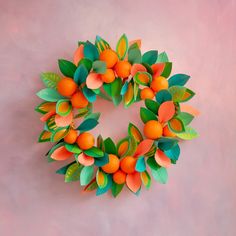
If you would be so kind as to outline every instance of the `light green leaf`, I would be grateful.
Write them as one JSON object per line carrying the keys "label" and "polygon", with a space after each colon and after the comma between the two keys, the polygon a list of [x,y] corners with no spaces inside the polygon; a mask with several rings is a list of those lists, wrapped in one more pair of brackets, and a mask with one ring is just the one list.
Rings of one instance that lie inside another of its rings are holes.
{"label": "light green leaf", "polygon": [[50,72],[46,73],[42,73],[40,77],[43,82],[44,83],[46,87],[51,88],[57,89],[55,88],[57,88],[57,84],[60,80],[61,79],[60,76],[54,73]]}
{"label": "light green leaf", "polygon": [[81,171],[80,176],[80,180],[81,186],[83,186],[89,184],[93,177],[94,171],[94,167],[92,166],[84,166],[82,170]]}
{"label": "light green leaf", "polygon": [[179,138],[186,140],[191,140],[198,137],[199,136],[197,132],[191,127],[186,127],[185,130],[185,132],[176,134]]}
{"label": "light green leaf", "polygon": [[75,72],[77,67],[71,62],[63,59],[59,59],[58,62],[60,70],[63,75],[67,77],[73,78]]}
{"label": "light green leaf", "polygon": [[67,182],[78,181],[80,178],[81,171],[83,166],[78,163],[75,163],[71,165],[67,168],[65,176],[65,182]]}
{"label": "light green leaf", "polygon": [[58,93],[55,89],[50,88],[47,88],[40,90],[37,94],[38,97],[46,101],[53,102],[55,102],[61,99],[62,99],[66,98],[64,97]]}

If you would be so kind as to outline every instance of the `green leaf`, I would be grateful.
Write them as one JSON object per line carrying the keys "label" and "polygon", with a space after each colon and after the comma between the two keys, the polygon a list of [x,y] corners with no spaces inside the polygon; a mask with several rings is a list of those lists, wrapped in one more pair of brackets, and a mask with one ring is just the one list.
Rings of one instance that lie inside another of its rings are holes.
{"label": "green leaf", "polygon": [[64,99],[64,97],[58,93],[55,89],[50,88],[46,88],[41,90],[37,93],[37,95],[38,97],[46,101],[53,102],[55,102],[61,99]]}
{"label": "green leaf", "polygon": [[82,65],[84,65],[89,73],[92,67],[92,61],[86,58],[82,58],[79,62],[78,65],[78,67]]}
{"label": "green leaf", "polygon": [[157,163],[154,157],[150,157],[147,159],[147,163],[150,168],[151,169],[156,170],[160,167]]}
{"label": "green leaf", "polygon": [[63,59],[59,59],[58,62],[60,70],[63,75],[67,77],[73,78],[75,72],[77,67],[71,62]]}
{"label": "green leaf", "polygon": [[142,182],[146,188],[147,189],[149,189],[151,186],[151,178],[148,172],[146,171],[142,172],[141,175],[140,173]]}
{"label": "green leaf", "polygon": [[142,58],[142,62],[144,63],[148,63],[146,64],[151,65],[155,63],[157,59],[158,55],[158,51],[154,50],[150,50],[152,51],[149,51],[143,54]]}
{"label": "green leaf", "polygon": [[184,95],[186,90],[186,88],[181,86],[173,86],[169,88],[169,91],[172,96],[172,100],[175,102],[179,102],[182,101]]}
{"label": "green leaf", "polygon": [[80,179],[81,169],[82,171],[83,166],[78,163],[73,163],[75,164],[70,165],[66,171],[65,178],[65,182],[67,182],[78,181]]}
{"label": "green leaf", "polygon": [[84,151],[85,154],[89,156],[97,158],[95,157],[103,157],[104,156],[104,152],[98,148],[96,147],[92,147],[92,148],[85,150]]}
{"label": "green leaf", "polygon": [[185,112],[180,112],[177,117],[181,119],[185,126],[186,126],[191,123],[191,122],[194,118],[194,116],[189,113]]}
{"label": "green leaf", "polygon": [[168,56],[167,56],[166,52],[163,52],[159,54],[157,59],[156,63],[162,63],[169,62]]}
{"label": "green leaf", "polygon": [[103,86],[104,89],[107,94],[111,97],[112,97],[111,84],[112,83],[104,83]]}
{"label": "green leaf", "polygon": [[122,96],[120,94],[122,86],[122,80],[119,78],[115,79],[111,84],[111,94],[113,102],[116,105],[114,106],[118,106],[122,100]]}
{"label": "green leaf", "polygon": [[92,65],[93,71],[99,74],[104,74],[106,71],[106,63],[103,61],[102,61],[96,60],[98,61],[94,61]]}
{"label": "green leaf", "polygon": [[195,94],[193,91],[187,88],[186,88],[185,92],[180,102],[185,102],[190,100]]}
{"label": "green leaf", "polygon": [[124,186],[124,184],[118,184],[114,182],[112,184],[112,188],[111,189],[113,197],[117,197],[123,188]]}
{"label": "green leaf", "polygon": [[75,82],[79,85],[80,85],[85,82],[88,75],[88,71],[85,65],[84,64],[80,64],[82,65],[78,66],[74,74],[74,78],[73,76]]}
{"label": "green leaf", "polygon": [[172,76],[171,76],[168,81],[169,87],[176,86],[176,85],[180,86],[184,86],[190,78],[190,76],[189,75],[181,74],[176,74]]}
{"label": "green leaf", "polygon": [[174,132],[176,134],[181,133],[185,131],[185,127],[182,121],[182,120],[177,117],[176,117],[172,118],[172,119],[168,121],[168,126],[172,132]]}
{"label": "green leaf", "polygon": [[151,74],[150,74],[147,72],[137,72],[134,77],[134,81],[138,84],[146,86],[148,86],[152,80],[152,78]]}
{"label": "green leaf", "polygon": [[177,146],[178,140],[174,138],[161,137],[161,138],[157,140],[159,141],[156,141],[158,147],[163,151],[164,151],[168,150],[172,148],[173,148],[176,144]]}
{"label": "green leaf", "polygon": [[104,188],[99,188],[99,186],[96,192],[96,196],[102,195],[103,194],[107,192],[112,186],[112,179],[111,175],[107,175],[108,179],[107,184]]}
{"label": "green leaf", "polygon": [[88,118],[90,119],[85,119],[79,126],[77,129],[78,130],[81,132],[89,131],[90,130],[97,126],[98,122],[96,119],[92,119]]}
{"label": "green leaf", "polygon": [[105,147],[103,139],[101,135],[100,134],[97,138],[97,147],[104,152],[105,151]]}
{"label": "green leaf", "polygon": [[92,90],[88,88],[86,87],[88,86],[84,86],[82,89],[84,95],[87,99],[89,102],[94,103],[92,102],[96,101],[96,93]]}
{"label": "green leaf", "polygon": [[140,63],[141,63],[142,58],[140,49],[138,48],[132,48],[134,49],[130,49],[128,52],[128,60],[131,64]]}
{"label": "green leaf", "polygon": [[128,40],[126,35],[124,33],[119,40],[116,46],[116,51],[119,59],[122,60],[124,59],[128,50]]}
{"label": "green leaf", "polygon": [[157,114],[159,106],[160,106],[159,103],[156,102],[150,99],[145,99],[145,106],[151,111],[155,114]]}
{"label": "green leaf", "polygon": [[142,63],[142,64],[146,69],[149,74],[153,75],[153,71],[151,67],[151,66],[146,63]]}
{"label": "green leaf", "polygon": [[186,140],[191,140],[198,137],[199,136],[197,132],[191,127],[186,127],[185,130],[185,132],[176,134],[179,138]]}
{"label": "green leaf", "polygon": [[130,123],[129,122],[128,130],[128,134],[134,138],[137,143],[141,142],[143,139],[142,135],[140,131],[134,124]]}
{"label": "green leaf", "polygon": [[109,157],[107,153],[105,153],[103,157],[95,158],[95,164],[94,162],[95,166],[96,166],[100,167],[106,165],[109,161]]}
{"label": "green leaf", "polygon": [[94,171],[94,167],[92,166],[84,166],[82,170],[81,169],[80,178],[80,182],[81,186],[83,186],[89,184],[93,177]]}
{"label": "green leaf", "polygon": [[157,115],[155,114],[151,111],[145,108],[141,107],[140,110],[140,116],[143,122],[146,123],[148,121],[153,120],[157,120]]}
{"label": "green leaf", "polygon": [[61,79],[60,76],[54,73],[49,72],[47,73],[42,73],[40,77],[43,82],[44,83],[46,87],[51,88],[57,89],[55,88],[57,88],[57,84],[60,80]]}
{"label": "green leaf", "polygon": [[71,144],[65,143],[65,147],[68,151],[76,154],[79,154],[83,151],[81,150],[80,150],[77,144]]}
{"label": "green leaf", "polygon": [[74,160],[73,162],[66,165],[62,167],[55,172],[58,174],[65,175],[67,170],[72,164],[76,163]]}
{"label": "green leaf", "polygon": [[173,161],[177,161],[179,157],[180,153],[180,149],[178,144],[175,145],[175,146],[168,150],[164,151],[165,155],[171,159]]}
{"label": "green leaf", "polygon": [[71,112],[72,108],[72,106],[68,99],[62,99],[58,101],[56,105],[56,113],[60,115],[61,116],[66,116]]}
{"label": "green leaf", "polygon": [[164,70],[161,75],[162,76],[166,78],[168,78],[171,73],[172,67],[172,63],[171,62],[167,62],[166,61]]}
{"label": "green leaf", "polygon": [[112,140],[111,138],[108,138],[104,140],[105,150],[105,152],[109,154],[113,154],[117,155],[117,151],[116,146]]}
{"label": "green leaf", "polygon": [[135,152],[137,147],[137,143],[133,136],[129,136],[125,138],[120,140],[117,145],[117,149],[118,155],[120,158],[126,156],[130,156],[130,155],[132,156]]}
{"label": "green leaf", "polygon": [[168,174],[166,168],[162,167],[157,168],[159,169],[151,169],[152,174],[154,179],[160,183],[164,184],[167,183],[168,178]]}
{"label": "green leaf", "polygon": [[51,137],[51,133],[52,134],[50,131],[44,130],[43,130],[38,139],[38,142],[41,142],[39,143],[44,142],[49,142]]}
{"label": "green leaf", "polygon": [[99,57],[99,53],[97,48],[91,43],[90,42],[86,42],[86,44],[84,46],[84,57],[92,61],[94,61],[98,59]]}
{"label": "green leaf", "polygon": [[160,104],[161,104],[167,101],[171,101],[172,100],[172,96],[168,90],[160,90],[156,95],[155,97],[157,102]]}
{"label": "green leaf", "polygon": [[108,41],[106,41],[99,36],[96,36],[95,44],[98,49],[99,52],[101,52],[105,50],[105,49],[109,49],[110,47],[110,45],[106,42]]}
{"label": "green leaf", "polygon": [[98,188],[98,186],[95,179],[89,183],[85,188],[84,191],[89,192],[87,191],[92,191]]}
{"label": "green leaf", "polygon": [[85,116],[85,119],[92,119],[99,120],[101,113],[97,112],[99,113],[92,113]]}
{"label": "green leaf", "polygon": [[52,132],[51,141],[52,142],[57,142],[64,138],[68,133],[69,132],[69,128],[61,127],[63,128],[58,128],[54,131]]}

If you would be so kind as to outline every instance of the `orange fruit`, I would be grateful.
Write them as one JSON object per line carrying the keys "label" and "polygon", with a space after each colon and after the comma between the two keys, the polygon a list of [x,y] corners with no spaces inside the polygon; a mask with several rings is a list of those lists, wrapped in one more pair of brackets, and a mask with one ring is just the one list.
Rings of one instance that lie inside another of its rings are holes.
{"label": "orange fruit", "polygon": [[88,105],[88,101],[84,95],[81,91],[79,91],[74,94],[73,95],[71,99],[71,103],[74,108],[83,108],[87,106]]}
{"label": "orange fruit", "polygon": [[106,74],[101,74],[101,78],[103,82],[108,83],[110,83],[114,81],[115,79],[115,75],[113,70],[111,69],[107,69],[105,73]]}
{"label": "orange fruit", "polygon": [[140,93],[141,98],[142,100],[149,99],[153,99],[154,95],[154,92],[151,90],[153,89],[151,89],[147,87],[147,88],[142,89]]}
{"label": "orange fruit", "polygon": [[146,122],[144,126],[144,134],[147,138],[155,140],[156,139],[161,137],[163,132],[163,129],[161,123],[155,120],[151,120],[147,122]]}
{"label": "orange fruit", "polygon": [[126,174],[121,170],[119,170],[113,174],[113,181],[118,184],[121,184],[125,183],[126,179]]}
{"label": "orange fruit", "polygon": [[129,174],[133,173],[135,171],[135,167],[137,159],[132,156],[128,156],[124,157],[121,161],[121,170],[126,173]]}
{"label": "orange fruit", "polygon": [[77,136],[77,131],[73,129],[72,128],[64,138],[64,141],[67,143],[71,144],[75,143],[78,135]]}
{"label": "orange fruit", "polygon": [[174,137],[176,137],[176,135],[171,131],[170,130],[167,124],[163,129],[163,136]]}
{"label": "orange fruit", "polygon": [[101,61],[102,61],[106,62],[107,68],[111,68],[116,64],[118,60],[118,56],[117,56],[116,52],[111,49],[107,49],[101,52],[99,57]]}
{"label": "orange fruit", "polygon": [[73,79],[69,78],[64,78],[60,80],[57,84],[57,89],[59,93],[63,96],[70,96],[76,91],[77,87],[77,85]]}
{"label": "orange fruit", "polygon": [[95,140],[94,139],[93,135],[88,132],[83,132],[85,133],[81,133],[78,137],[76,141],[80,149],[85,150],[92,148],[94,145]]}
{"label": "orange fruit", "polygon": [[160,77],[156,77],[152,80],[151,85],[152,86],[150,86],[153,91],[156,92],[157,92],[164,89],[168,89],[168,82],[166,78],[165,77],[159,76]]}
{"label": "orange fruit", "polygon": [[110,154],[109,155],[109,162],[105,165],[101,167],[104,172],[111,174],[111,173],[115,173],[119,168],[120,161],[118,157],[116,155]]}
{"label": "orange fruit", "polygon": [[115,67],[116,74],[120,77],[123,78],[125,78],[129,76],[131,72],[131,64],[127,61],[118,61]]}

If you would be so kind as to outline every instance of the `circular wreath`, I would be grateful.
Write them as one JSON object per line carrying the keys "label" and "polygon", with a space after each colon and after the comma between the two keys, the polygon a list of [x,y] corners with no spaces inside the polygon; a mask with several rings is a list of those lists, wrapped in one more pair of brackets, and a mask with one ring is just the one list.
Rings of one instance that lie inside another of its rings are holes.
{"label": "circular wreath", "polygon": [[[166,183],[168,177],[166,169],[172,164],[176,164],[180,154],[180,149],[178,143],[180,139],[188,140],[197,137],[197,132],[188,125],[199,112],[191,106],[183,104],[194,96],[194,92],[184,86],[190,77],[184,74],[175,74],[170,77],[172,66],[165,52],[159,53],[155,50],[147,51],[142,55],[140,50],[141,40],[129,41],[124,33],[119,40],[115,52],[105,40],[97,36],[94,44],[88,41],[79,43],[74,55],[73,62],[62,59],[58,60],[59,67],[63,76],[53,73],[42,73],[41,78],[46,87],[37,93],[37,96],[45,101],[38,105],[35,110],[43,115],[40,120],[45,123],[44,128],[39,137],[39,142],[51,142],[55,143],[46,155],[49,162],[56,161],[63,161],[73,158],[72,162],[59,169],[56,173],[65,175],[65,182],[80,181],[81,186],[85,186],[84,191],[91,191],[96,189],[96,195],[101,195],[111,189],[112,194],[115,198],[121,191],[125,184],[134,193],[138,195],[143,184],[148,190],[151,185],[151,178],[149,171],[155,180],[161,183]],[[140,117],[144,124],[142,132],[131,122],[128,126],[128,135],[116,144],[109,138],[103,139],[100,134],[96,140],[91,131],[98,123],[100,113],[93,113],[92,105],[98,97],[112,101],[116,106],[122,102],[126,108],[136,102],[144,100],[145,106],[140,108]]]}

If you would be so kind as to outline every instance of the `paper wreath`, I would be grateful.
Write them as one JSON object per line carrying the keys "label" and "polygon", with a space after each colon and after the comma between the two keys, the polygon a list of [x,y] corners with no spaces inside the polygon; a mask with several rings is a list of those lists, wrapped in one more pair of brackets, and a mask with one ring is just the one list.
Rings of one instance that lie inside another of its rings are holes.
{"label": "paper wreath", "polygon": [[[194,92],[184,86],[191,76],[183,74],[175,74],[170,77],[172,66],[165,52],[159,53],[155,50],[147,51],[142,55],[140,50],[141,40],[129,41],[124,33],[116,44],[116,51],[112,50],[109,44],[97,35],[94,45],[90,42],[79,42],[73,58],[73,62],[62,59],[58,60],[59,68],[63,76],[51,72],[42,74],[41,78],[46,87],[37,93],[37,96],[45,101],[38,105],[35,110],[43,115],[40,120],[45,123],[44,128],[39,138],[39,142],[51,142],[55,143],[46,155],[49,162],[56,161],[63,161],[73,158],[72,162],[59,169],[56,173],[65,175],[65,182],[80,181],[81,186],[85,186],[84,191],[91,191],[96,189],[96,195],[105,194],[110,188],[114,198],[118,195],[125,184],[134,193],[138,196],[142,185],[149,189],[151,185],[151,177],[149,171],[154,179],[163,184],[167,182],[167,168],[176,163],[180,155],[179,140],[189,140],[198,136],[196,131],[188,125],[199,112],[191,106],[183,104],[194,96]],[[98,136],[95,145],[95,137],[90,132],[98,123],[100,113],[93,113],[92,105],[98,97],[112,101],[117,106],[122,102],[127,109],[131,104],[144,100],[145,106],[140,109],[140,117],[144,124],[142,132],[131,122],[128,126],[128,136],[124,138],[115,144],[111,138],[103,139],[101,135]],[[78,119],[78,126],[73,122]]]}

